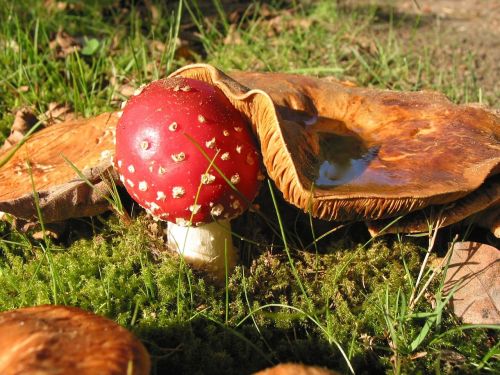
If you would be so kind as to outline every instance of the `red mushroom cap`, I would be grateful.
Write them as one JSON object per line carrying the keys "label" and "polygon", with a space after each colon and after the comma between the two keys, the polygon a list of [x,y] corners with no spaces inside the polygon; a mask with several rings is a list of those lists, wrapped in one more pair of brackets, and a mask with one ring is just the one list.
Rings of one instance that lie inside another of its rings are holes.
{"label": "red mushroom cap", "polygon": [[[144,88],[141,93],[131,98],[125,106],[116,130],[116,164],[121,180],[133,198],[156,217],[182,225],[207,223],[217,219],[230,219],[242,213],[256,196],[259,187],[260,163],[259,155],[246,121],[219,89],[205,82],[186,78],[170,78],[155,81]],[[233,190],[216,168],[234,185],[238,192]]]}

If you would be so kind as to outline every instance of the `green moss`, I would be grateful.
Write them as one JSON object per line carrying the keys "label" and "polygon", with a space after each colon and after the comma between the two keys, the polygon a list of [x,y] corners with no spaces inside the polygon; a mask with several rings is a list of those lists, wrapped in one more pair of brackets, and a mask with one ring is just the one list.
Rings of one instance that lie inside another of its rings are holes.
{"label": "green moss", "polygon": [[[100,233],[89,239],[78,240],[65,249],[50,245],[44,253],[40,244],[15,231],[9,234],[19,245],[3,242],[0,260],[0,310],[54,302],[74,305],[107,316],[130,328],[145,342],[151,353],[158,373],[168,369],[177,373],[231,374],[244,373],[267,366],[272,362],[291,360],[348,370],[336,343],[349,355],[352,365],[362,373],[367,368],[384,371],[390,368],[391,340],[385,315],[387,308],[394,313],[393,319],[399,323],[401,367],[409,371],[429,371],[439,359],[440,350],[453,348],[469,358],[481,359],[491,345],[486,332],[478,330],[458,332],[446,336],[429,346],[430,339],[425,341],[420,350],[429,352],[423,359],[410,360],[412,353],[405,349],[423,325],[423,320],[398,315],[397,297],[411,293],[408,277],[418,272],[422,250],[410,244],[396,243],[388,246],[381,241],[366,249],[326,249],[322,255],[296,251],[294,259],[298,280],[285,257],[267,252],[255,255],[250,267],[238,266],[230,278],[227,305],[224,288],[216,287],[183,266],[178,257],[164,250],[161,239],[152,236],[144,218],[125,228],[113,217]],[[439,332],[454,326],[454,322],[446,315]],[[419,312],[433,311],[429,302],[424,301],[417,307]],[[409,273],[403,267],[403,258]],[[306,293],[302,292],[299,279]]]}

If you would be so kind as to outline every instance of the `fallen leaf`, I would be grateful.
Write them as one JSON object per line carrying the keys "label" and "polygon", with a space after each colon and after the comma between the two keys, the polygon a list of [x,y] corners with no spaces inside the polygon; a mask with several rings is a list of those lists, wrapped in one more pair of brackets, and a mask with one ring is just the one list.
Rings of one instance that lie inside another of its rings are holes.
{"label": "fallen leaf", "polygon": [[444,291],[446,295],[454,291],[451,300],[451,305],[456,316],[462,319],[464,323],[477,324],[500,324],[500,252],[496,247],[474,242],[456,242],[453,248],[449,266],[446,274]]}
{"label": "fallen leaf", "polygon": [[243,41],[242,40],[241,35],[236,24],[231,24],[228,31],[226,36],[224,39],[223,43],[226,45],[242,45]]}
{"label": "fallen leaf", "polygon": [[74,38],[63,30],[59,30],[56,35],[55,39],[49,42],[50,49],[55,50],[58,57],[64,57],[74,52],[79,51],[82,47],[82,40]]}
{"label": "fallen leaf", "polygon": [[11,128],[11,132],[9,136],[4,143],[0,148],[0,152],[9,149],[20,141],[24,136],[37,122],[37,118],[31,109],[27,107],[23,107],[16,112],[14,121]]}
{"label": "fallen leaf", "polygon": [[50,0],[46,0],[44,3],[44,7],[51,13],[55,11],[65,11],[68,7],[68,2]]}
{"label": "fallen leaf", "polygon": [[0,40],[0,47],[2,50],[5,49],[12,49],[12,51],[17,52],[15,53],[19,52],[19,46],[15,40]]}
{"label": "fallen leaf", "polygon": [[117,91],[123,96],[125,97],[129,97],[133,95],[136,89],[136,85],[134,83],[130,83],[126,84],[120,85]]}
{"label": "fallen leaf", "polygon": [[67,105],[62,104],[54,102],[50,102],[48,108],[48,110],[43,114],[39,116],[39,120],[46,126],[50,126],[59,123],[70,120],[75,119],[75,115],[71,108]]}

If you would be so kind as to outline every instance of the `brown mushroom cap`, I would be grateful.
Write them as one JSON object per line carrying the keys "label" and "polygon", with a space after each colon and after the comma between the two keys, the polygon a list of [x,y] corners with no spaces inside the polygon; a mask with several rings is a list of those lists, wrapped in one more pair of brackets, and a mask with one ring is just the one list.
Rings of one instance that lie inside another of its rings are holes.
{"label": "brown mushroom cap", "polygon": [[[443,94],[431,92],[397,92],[354,87],[330,80],[278,73],[233,73],[231,78],[211,66],[199,64],[182,68],[171,75],[204,80],[221,88],[235,106],[250,119],[261,145],[263,160],[269,174],[288,201],[320,218],[330,220],[376,220],[405,214],[433,205],[444,205],[466,196],[479,188],[488,177],[493,178],[500,171],[500,118],[482,109],[452,104]],[[499,197],[497,189],[496,195],[487,199],[492,205]],[[493,183],[498,187],[498,180],[494,178]],[[249,90],[246,86],[257,89]]]}
{"label": "brown mushroom cap", "polygon": [[253,375],[337,375],[338,373],[327,369],[315,366],[308,366],[300,364],[287,363],[285,364],[280,364],[273,367],[258,372]]}
{"label": "brown mushroom cap", "polygon": [[[111,164],[114,153],[113,136],[118,118],[115,114],[106,113],[90,119],[79,119],[54,125],[36,133],[23,144],[0,170],[0,210],[28,220],[36,218],[36,209],[33,197],[33,190],[29,175],[28,160],[36,189],[40,197],[40,204],[44,221],[49,222],[62,220],[73,217],[89,216],[98,214],[109,209],[107,202],[103,199],[104,185],[101,178],[107,170],[111,170]],[[64,159],[63,156],[76,165],[97,188],[93,190],[84,182]],[[7,157],[12,149],[0,153],[0,161]]]}
{"label": "brown mushroom cap", "polygon": [[149,374],[150,366],[149,356],[143,345],[126,329],[107,319],[74,307],[44,305],[3,312],[0,316],[0,371],[1,375],[35,374],[46,375],[44,374],[117,375],[127,374],[142,375]]}

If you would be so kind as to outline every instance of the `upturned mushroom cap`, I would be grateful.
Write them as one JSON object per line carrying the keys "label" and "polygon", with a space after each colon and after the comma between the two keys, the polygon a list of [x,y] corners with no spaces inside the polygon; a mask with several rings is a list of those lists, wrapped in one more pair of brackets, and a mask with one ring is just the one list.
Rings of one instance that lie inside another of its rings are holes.
{"label": "upturned mushroom cap", "polygon": [[124,374],[143,375],[149,374],[150,366],[149,355],[140,341],[124,328],[107,319],[74,307],[45,305],[8,311],[0,313],[0,374],[5,375],[36,374],[43,375],[55,374],[104,375],[120,375]]}
{"label": "upturned mushroom cap", "polygon": [[[260,162],[258,153],[247,124],[242,116],[231,104],[220,90],[202,81],[183,78],[172,78],[154,81],[127,102],[116,129],[116,165],[122,182],[132,197],[143,207],[159,218],[180,225],[209,223],[215,219],[230,219],[242,213],[257,194],[259,184]],[[238,190],[233,190],[227,180]]]}
{"label": "upturned mushroom cap", "polygon": [[407,93],[354,87],[331,80],[277,73],[233,73],[231,78],[211,66],[199,64],[181,69],[171,75],[204,80],[220,88],[237,109],[249,118],[260,143],[264,163],[269,174],[288,201],[320,218],[328,220],[375,220],[402,215],[431,206],[447,205],[469,196],[474,191],[482,202],[479,206],[472,202],[467,205],[466,216],[494,204],[499,200],[498,188],[493,189],[493,196],[479,191],[485,183],[498,187],[500,166],[500,118],[482,109],[453,104],[441,94],[430,92]]}
{"label": "upturned mushroom cap", "polygon": [[[103,197],[107,192],[102,178],[113,171],[111,163],[114,152],[113,136],[118,118],[115,114],[106,113],[90,119],[80,119],[57,124],[39,131],[33,135],[16,151],[6,164],[0,167],[0,211],[8,212],[17,217],[29,220],[35,219],[37,214],[33,196],[33,187],[30,181],[30,172],[33,177],[35,189],[39,194],[41,211],[45,222],[54,222],[74,217],[91,216],[109,210],[109,205]],[[65,160],[63,156],[73,163],[95,185],[95,189],[90,188],[77,174]],[[8,158],[13,148],[0,154],[0,161]]]}

